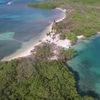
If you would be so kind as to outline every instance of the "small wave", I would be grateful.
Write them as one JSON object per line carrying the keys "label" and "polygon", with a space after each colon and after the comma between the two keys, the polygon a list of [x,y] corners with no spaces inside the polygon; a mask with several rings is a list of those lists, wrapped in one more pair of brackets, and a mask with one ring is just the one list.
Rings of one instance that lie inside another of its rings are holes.
{"label": "small wave", "polygon": [[12,3],[12,1],[11,1],[7,3],[7,5],[11,5]]}

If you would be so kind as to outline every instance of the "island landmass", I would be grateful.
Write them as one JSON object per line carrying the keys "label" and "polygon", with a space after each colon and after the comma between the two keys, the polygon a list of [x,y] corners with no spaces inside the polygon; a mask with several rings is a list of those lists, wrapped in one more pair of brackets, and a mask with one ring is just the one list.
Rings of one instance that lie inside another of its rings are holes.
{"label": "island landmass", "polygon": [[[58,22],[54,21],[52,27],[52,32],[47,33],[47,38],[44,39],[40,44],[35,46],[34,50],[31,51],[31,55],[29,56],[17,59],[14,59],[10,61],[0,62],[0,99],[15,100],[99,100],[95,97],[93,97],[87,94],[88,95],[81,95],[77,89],[77,87],[76,89],[77,83],[73,73],[71,71],[66,65],[66,61],[76,56],[77,56],[77,51],[70,47],[77,42],[79,38],[83,38],[87,39],[92,36],[99,32],[99,21],[100,15],[99,10],[100,12],[99,3],[100,5],[100,0],[70,0],[53,0],[49,1],[55,5],[43,4],[29,4],[30,7],[33,7],[46,9],[52,9],[56,7],[56,3],[58,5],[59,3],[59,7],[63,9],[66,9],[66,18],[65,16],[63,20],[58,21]],[[67,43],[71,43],[71,45],[68,45],[68,48],[66,48],[66,45],[61,46],[60,43]],[[58,43],[59,45],[55,44]],[[67,42],[66,41],[67,38]]]}

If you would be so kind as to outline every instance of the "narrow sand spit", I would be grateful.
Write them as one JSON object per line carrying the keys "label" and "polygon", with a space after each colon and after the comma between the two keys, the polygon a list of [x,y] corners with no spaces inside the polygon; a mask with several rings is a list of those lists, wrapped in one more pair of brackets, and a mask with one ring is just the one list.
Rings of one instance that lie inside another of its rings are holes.
{"label": "narrow sand spit", "polygon": [[[26,50],[16,52],[16,53],[9,55],[11,56],[5,57],[0,61],[8,61],[22,57],[30,56],[31,55],[31,51],[35,48],[35,46],[39,45],[43,42],[47,42],[48,41],[51,43],[53,43],[60,47],[68,48],[72,45],[71,44],[70,40],[66,39],[65,40],[61,40],[59,39],[59,35],[55,35],[55,38],[53,38],[54,33],[55,34],[52,29],[53,25],[53,21],[51,24],[51,25],[46,28],[45,33],[48,33],[50,32],[52,34],[50,36],[46,36],[48,35],[46,34],[45,35],[41,40],[42,41],[38,41],[38,42],[33,44],[31,47],[24,49]],[[58,22],[63,21],[66,17],[66,9],[56,8],[57,9],[62,11],[63,13],[63,15],[58,19],[55,21]]]}

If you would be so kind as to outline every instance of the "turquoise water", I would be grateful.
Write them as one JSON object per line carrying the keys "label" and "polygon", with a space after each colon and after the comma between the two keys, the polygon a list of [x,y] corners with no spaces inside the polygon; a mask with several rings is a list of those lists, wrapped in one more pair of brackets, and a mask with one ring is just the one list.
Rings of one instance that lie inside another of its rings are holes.
{"label": "turquoise water", "polygon": [[[27,4],[31,2],[41,2],[44,0],[0,0],[0,59],[1,59],[6,56],[8,56],[13,53],[20,49],[25,42],[26,44],[31,40],[33,40],[35,42],[37,38],[39,38],[42,33],[43,30],[55,19],[59,17],[62,13],[61,11],[57,10],[51,10],[35,9],[27,7]],[[25,48],[25,45],[24,46]]]}
{"label": "turquoise water", "polygon": [[98,94],[99,94],[100,97],[100,36],[97,36],[93,38],[92,39],[83,41],[84,42],[79,43],[73,47],[78,51],[78,56],[76,56],[76,57],[69,61],[68,60],[68,64],[74,71],[78,72],[80,78],[79,82],[79,86],[82,91],[84,92],[93,91]]}

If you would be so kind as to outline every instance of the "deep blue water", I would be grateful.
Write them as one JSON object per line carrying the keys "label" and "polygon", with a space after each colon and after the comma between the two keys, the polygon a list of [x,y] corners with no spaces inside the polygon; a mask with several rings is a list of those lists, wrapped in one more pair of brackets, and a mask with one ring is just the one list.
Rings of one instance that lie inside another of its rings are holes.
{"label": "deep blue water", "polygon": [[84,42],[79,43],[73,47],[78,51],[78,56],[77,56],[71,60],[67,62],[69,63],[68,64],[74,71],[78,72],[80,78],[79,82],[79,86],[80,88],[83,92],[92,91],[100,95],[100,36],[96,36],[96,37],[91,38],[93,39],[82,41]]}
{"label": "deep blue water", "polygon": [[0,0],[0,59],[13,53],[22,47],[23,43],[26,43],[30,41],[31,40],[35,41],[36,39],[40,37],[41,33],[54,19],[59,17],[62,12],[57,10],[51,10],[35,9],[27,7],[27,4],[31,2],[40,2],[44,0]]}

